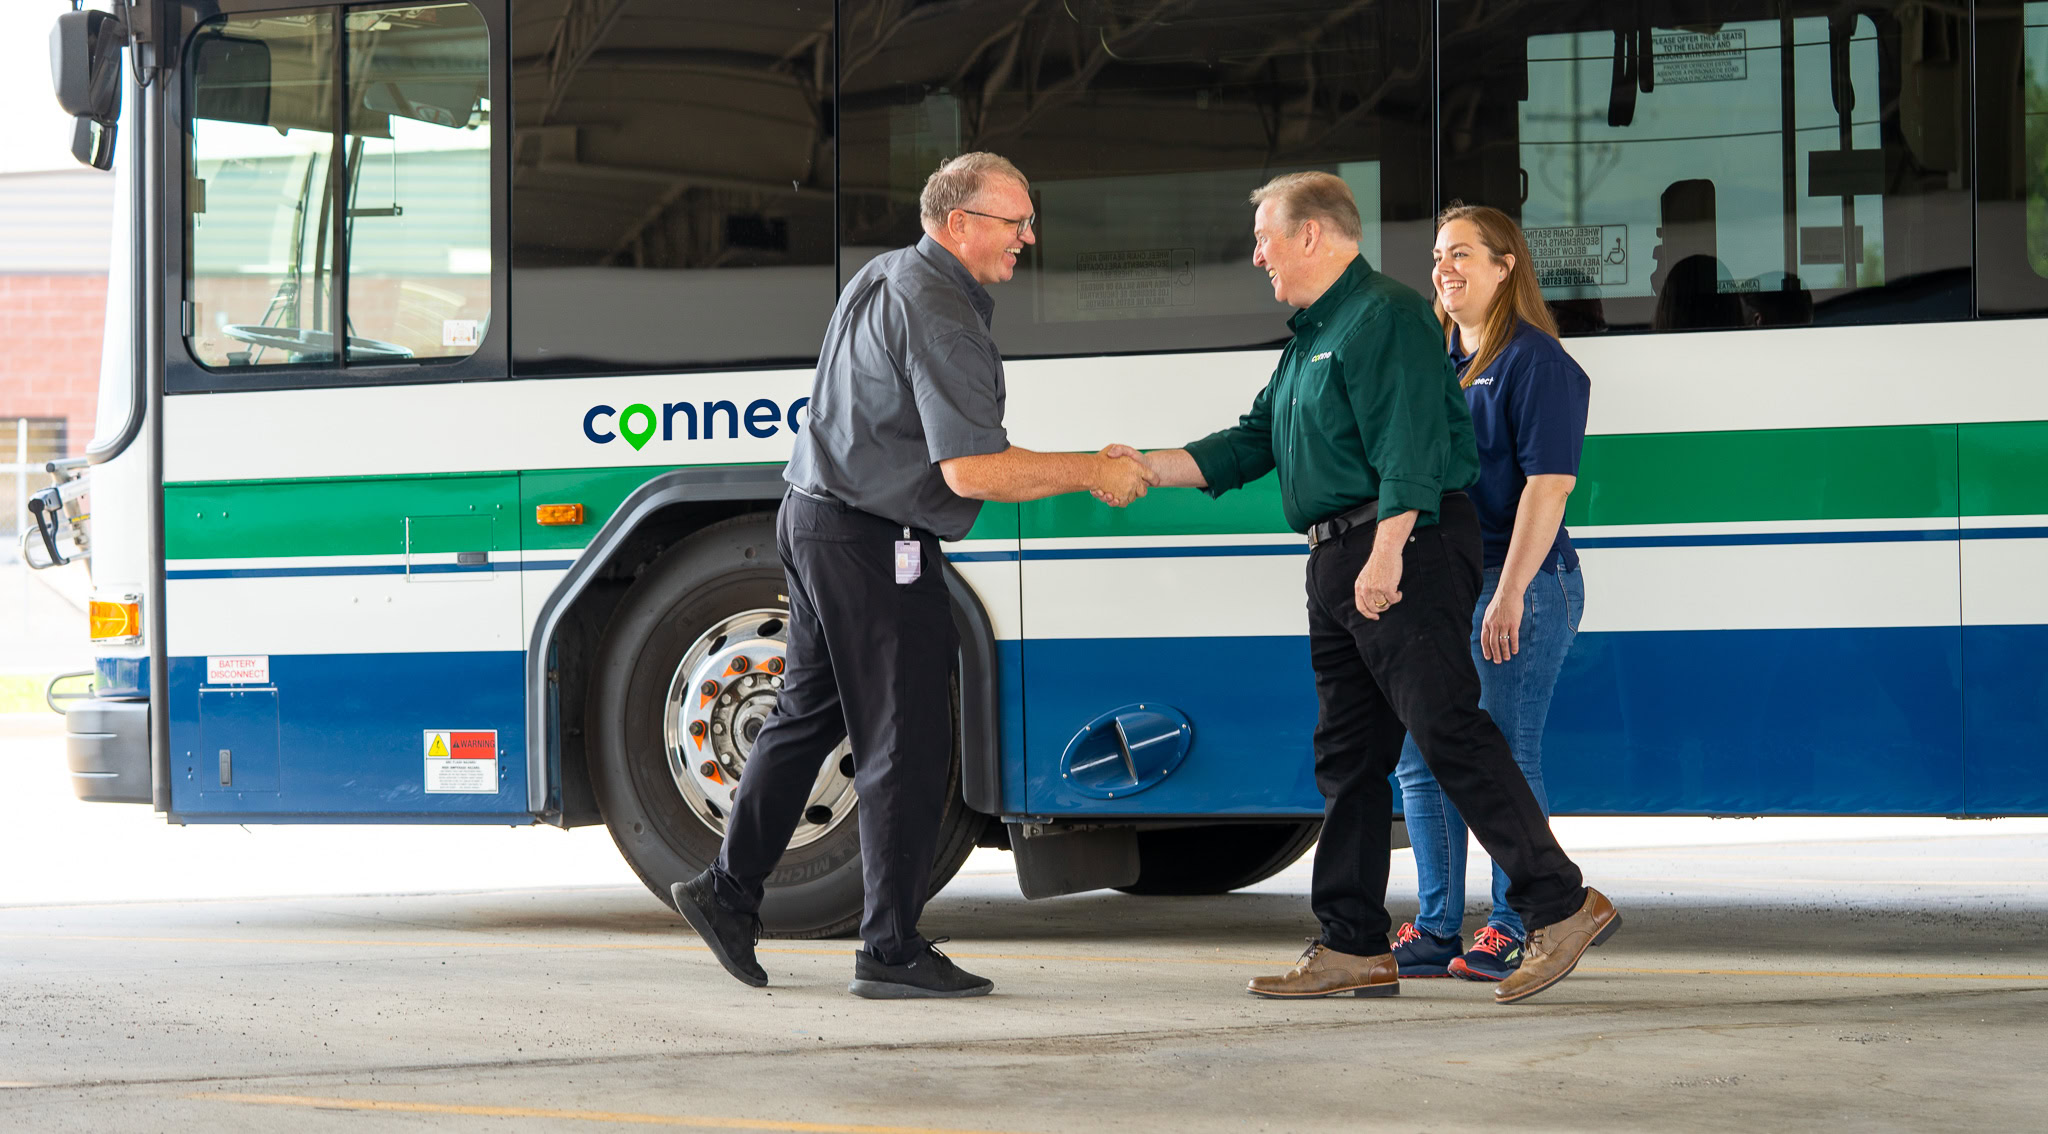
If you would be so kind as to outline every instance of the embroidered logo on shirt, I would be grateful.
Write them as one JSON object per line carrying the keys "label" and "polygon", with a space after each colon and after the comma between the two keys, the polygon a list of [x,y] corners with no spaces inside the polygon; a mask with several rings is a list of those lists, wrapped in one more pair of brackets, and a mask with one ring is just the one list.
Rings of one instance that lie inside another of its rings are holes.
{"label": "embroidered logo on shirt", "polygon": [[1310,363],[1319,362],[1328,359],[1333,355],[1333,351],[1327,351],[1314,355],[1308,360]]}
{"label": "embroidered logo on shirt", "polygon": [[1494,375],[1489,375],[1474,380],[1470,385],[1479,386],[1492,385],[1495,381]]}

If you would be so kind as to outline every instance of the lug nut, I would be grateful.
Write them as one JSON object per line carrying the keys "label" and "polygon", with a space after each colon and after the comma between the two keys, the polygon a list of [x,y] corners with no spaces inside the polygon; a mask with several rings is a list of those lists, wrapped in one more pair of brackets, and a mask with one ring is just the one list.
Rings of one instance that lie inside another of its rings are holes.
{"label": "lug nut", "polygon": [[699,720],[690,722],[688,729],[689,736],[696,737],[702,737],[706,731],[706,725],[704,721]]}
{"label": "lug nut", "polygon": [[736,673],[744,673],[750,668],[751,664],[750,660],[743,655],[736,655],[730,662],[731,672]]}
{"label": "lug nut", "polygon": [[784,659],[780,657],[772,657],[763,662],[763,666],[769,674],[779,674],[783,672],[785,664]]}
{"label": "lug nut", "polygon": [[705,778],[718,779],[718,765],[712,761],[706,761],[700,767],[700,772]]}
{"label": "lug nut", "polygon": [[719,687],[717,682],[712,680],[707,680],[700,686],[700,693],[706,697],[716,696],[719,691]]}

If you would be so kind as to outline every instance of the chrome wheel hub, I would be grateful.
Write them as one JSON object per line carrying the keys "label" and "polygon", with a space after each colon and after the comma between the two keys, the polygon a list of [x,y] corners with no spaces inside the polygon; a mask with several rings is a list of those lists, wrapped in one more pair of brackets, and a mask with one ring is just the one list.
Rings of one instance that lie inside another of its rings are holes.
{"label": "chrome wheel hub", "polygon": [[[737,613],[712,626],[684,653],[671,682],[664,709],[665,742],[670,770],[682,798],[701,821],[722,837],[733,799],[755,742],[780,696],[787,651],[787,610],[764,608]],[[824,837],[853,815],[855,800],[849,742],[842,740],[821,766],[789,846],[800,847]]]}

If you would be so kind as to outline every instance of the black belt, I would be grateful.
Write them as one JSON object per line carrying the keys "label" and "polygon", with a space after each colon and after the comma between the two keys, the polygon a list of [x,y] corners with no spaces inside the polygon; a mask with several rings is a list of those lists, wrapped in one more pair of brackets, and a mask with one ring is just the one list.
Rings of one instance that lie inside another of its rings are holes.
{"label": "black belt", "polygon": [[[1334,539],[1352,529],[1377,522],[1377,498],[1330,519],[1310,526],[1306,534],[1311,550],[1320,544]],[[1466,494],[1462,490],[1442,494],[1442,498],[1447,500],[1456,497],[1462,497]]]}
{"label": "black belt", "polygon": [[1377,522],[1377,500],[1376,498],[1328,520],[1311,525],[1306,533],[1311,550],[1324,542],[1331,540],[1356,527]]}
{"label": "black belt", "polygon": [[828,492],[809,490],[791,483],[790,490],[795,493],[817,502],[841,508],[851,508],[846,503]]}
{"label": "black belt", "polygon": [[857,516],[878,522],[889,526],[902,528],[906,538],[914,534],[933,535],[925,529],[901,524],[894,520],[860,509],[828,492],[811,490],[790,483],[789,488],[791,492],[817,503]]}

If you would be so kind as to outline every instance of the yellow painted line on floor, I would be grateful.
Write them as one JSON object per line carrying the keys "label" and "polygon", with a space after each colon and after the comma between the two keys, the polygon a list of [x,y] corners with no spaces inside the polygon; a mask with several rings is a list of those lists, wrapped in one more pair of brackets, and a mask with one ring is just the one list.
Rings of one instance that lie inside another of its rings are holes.
{"label": "yellow painted line on floor", "polygon": [[[268,946],[300,946],[472,950],[646,951],[709,952],[703,944],[671,944],[422,941],[401,940],[119,936],[115,935],[34,935],[0,934],[0,940],[23,940]],[[2048,982],[2048,973],[1953,973],[1802,970],[1609,967],[1581,965],[1579,972],[1620,974],[1854,978],[1871,979],[2030,981]],[[1087,964],[1182,965],[1282,968],[1289,962],[1278,954],[1262,958],[1160,956],[1156,957],[948,951],[956,959]],[[757,953],[850,958],[856,947],[837,948],[761,947]]]}
{"label": "yellow painted line on floor", "polygon": [[1704,851],[1692,853],[1673,853],[1647,849],[1581,850],[1572,852],[1575,857],[1594,858],[1642,858],[1709,862],[1728,860],[1757,860],[1788,864],[1831,861],[1855,862],[1953,863],[1996,864],[2035,864],[2048,863],[2048,858],[2005,856],[1955,856],[1933,855],[1900,856],[1833,854],[1780,854]]}
{"label": "yellow painted line on floor", "polygon": [[2027,880],[1908,879],[1826,878],[1761,876],[1734,878],[1704,878],[1696,876],[1637,876],[1617,875],[1617,882],[1636,883],[1666,883],[1686,885],[1741,886],[1768,884],[1773,885],[1850,886],[2013,888],[2048,886],[2048,878]]}
{"label": "yellow painted line on floor", "polygon": [[196,897],[136,900],[120,899],[65,903],[32,903],[0,906],[0,914],[61,910],[201,905],[244,905],[344,901],[421,900],[454,897],[471,898],[500,896],[577,895],[608,893],[642,893],[646,887],[636,884],[611,886],[572,886],[552,888],[498,888],[478,890],[455,889],[434,891],[332,894],[264,895],[241,897]]}
{"label": "yellow painted line on floor", "polygon": [[795,1134],[1004,1134],[996,1130],[759,1119],[725,1116],[659,1114],[393,1101],[389,1100],[329,1098],[314,1096],[196,1093],[183,1096],[189,1100],[330,1110],[478,1117],[536,1119],[712,1129],[787,1132]]}
{"label": "yellow painted line on floor", "polygon": [[2048,982],[2048,974],[2002,973],[1954,973],[1797,970],[1612,967],[1581,965],[1576,968],[1576,973],[1592,973],[1646,975],[1693,975],[1727,977],[1787,977],[1855,979],[2023,981]]}
{"label": "yellow painted line on floor", "polygon": [[[706,945],[692,943],[440,941],[389,939],[335,939],[106,935],[0,934],[0,940],[23,940],[213,945],[352,947],[376,948],[476,950],[642,951],[672,951],[708,953]],[[1255,959],[1113,956],[948,952],[954,958],[1091,963],[1230,965],[1275,965],[1276,958]],[[850,958],[859,946],[833,948],[757,946],[758,954],[814,956]]]}

